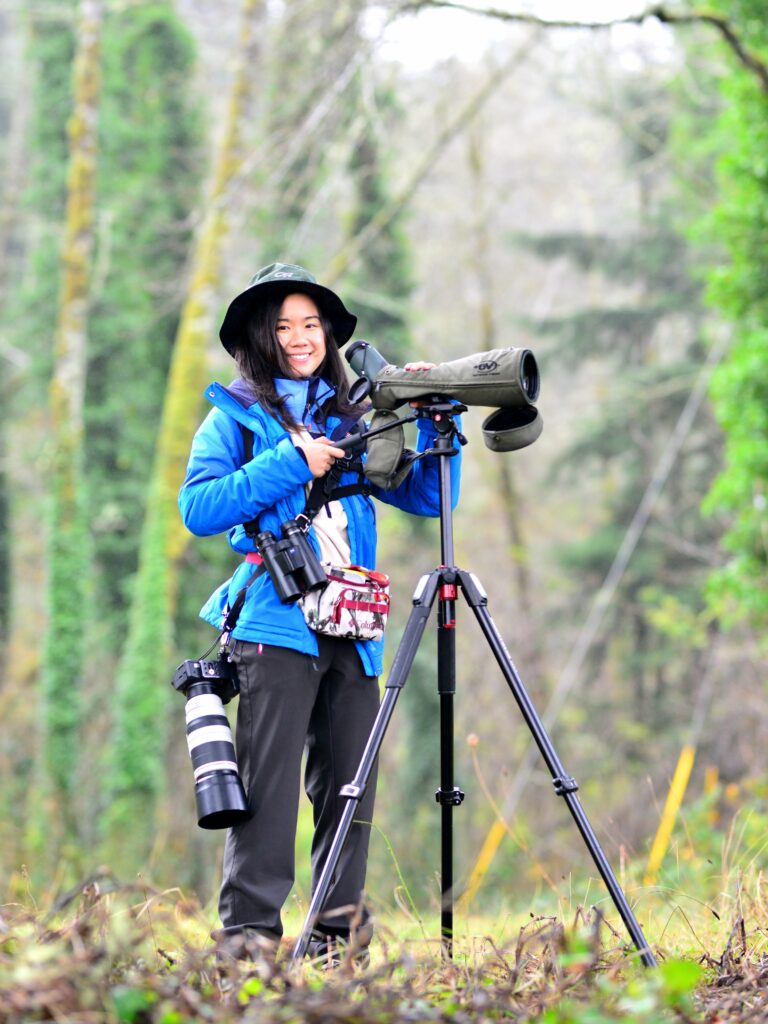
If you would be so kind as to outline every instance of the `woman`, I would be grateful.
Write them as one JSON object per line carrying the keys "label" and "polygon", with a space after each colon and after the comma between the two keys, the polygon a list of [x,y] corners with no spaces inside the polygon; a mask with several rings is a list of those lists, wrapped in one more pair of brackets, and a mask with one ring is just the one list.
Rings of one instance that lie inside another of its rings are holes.
{"label": "woman", "polygon": [[[184,524],[199,537],[228,531],[230,545],[245,558],[232,577],[211,596],[200,615],[217,628],[260,562],[253,539],[258,530],[280,535],[280,525],[304,512],[309,483],[324,476],[346,453],[334,444],[348,433],[363,411],[347,402],[347,377],[337,348],[349,340],[357,322],[338,296],[300,266],[273,264],[260,270],[229,306],[220,331],[221,342],[235,359],[240,376],[228,389],[215,382],[205,392],[214,407],[196,433],[179,502]],[[252,817],[227,832],[219,910],[225,936],[277,943],[282,935],[281,909],[294,882],[294,848],[302,756],[306,748],[305,788],[313,807],[312,885],[320,874],[345,803],[337,794],[354,776],[378,708],[383,643],[328,637],[311,631],[298,604],[281,604],[269,575],[263,572],[250,584],[230,642],[240,682],[236,735],[237,757]],[[313,519],[308,538],[322,561],[376,568],[376,514],[369,493],[412,514],[439,515],[439,472],[436,457],[419,460],[396,489],[386,492],[372,485],[326,503]],[[309,950],[311,956],[331,955],[352,937],[358,950],[370,942],[371,929],[361,904],[376,783],[372,777],[347,842]],[[427,417],[417,420],[419,452],[432,445],[437,430]],[[458,455],[450,458],[454,504],[458,496]],[[340,488],[360,481],[359,474],[344,472],[337,481]],[[409,368],[429,368],[432,364],[416,363]]]}

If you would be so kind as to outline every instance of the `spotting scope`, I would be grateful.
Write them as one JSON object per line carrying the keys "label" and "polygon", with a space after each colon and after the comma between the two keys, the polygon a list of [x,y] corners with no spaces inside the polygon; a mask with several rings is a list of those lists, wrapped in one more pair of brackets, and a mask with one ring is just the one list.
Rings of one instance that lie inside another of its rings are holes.
{"label": "spotting scope", "polygon": [[532,444],[541,433],[542,419],[534,404],[539,396],[540,382],[539,370],[533,353],[527,348],[493,349],[439,364],[432,368],[410,370],[391,364],[367,341],[357,340],[346,350],[345,357],[359,377],[350,387],[349,398],[355,404],[368,398],[376,410],[393,410],[410,401],[434,398],[453,399],[464,405],[490,406],[496,409],[482,424],[483,439],[487,447],[495,451],[512,451]]}

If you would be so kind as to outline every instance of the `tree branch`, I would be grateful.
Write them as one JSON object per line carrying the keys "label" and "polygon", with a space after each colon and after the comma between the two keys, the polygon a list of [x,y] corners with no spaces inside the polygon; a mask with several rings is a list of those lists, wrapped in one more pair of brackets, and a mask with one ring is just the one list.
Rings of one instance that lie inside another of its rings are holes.
{"label": "tree branch", "polygon": [[731,22],[724,17],[703,9],[677,13],[669,10],[662,5],[653,5],[639,13],[603,21],[580,21],[565,19],[545,19],[523,12],[510,12],[491,7],[481,8],[452,0],[412,0],[400,6],[399,13],[410,13],[429,8],[438,8],[459,10],[499,20],[551,28],[578,29],[602,29],[621,24],[641,24],[652,17],[668,25],[704,23],[711,26],[717,30],[743,66],[756,77],[762,91],[768,94],[768,64],[747,48]]}
{"label": "tree branch", "polygon": [[344,244],[330,260],[323,273],[323,281],[331,287],[357,258],[365,247],[371,244],[398,213],[405,208],[421,183],[450,143],[466,125],[470,123],[497,88],[499,84],[515,70],[528,55],[533,40],[528,39],[507,61],[493,71],[479,90],[444,128],[403,186],[389,202],[381,206],[360,232]]}

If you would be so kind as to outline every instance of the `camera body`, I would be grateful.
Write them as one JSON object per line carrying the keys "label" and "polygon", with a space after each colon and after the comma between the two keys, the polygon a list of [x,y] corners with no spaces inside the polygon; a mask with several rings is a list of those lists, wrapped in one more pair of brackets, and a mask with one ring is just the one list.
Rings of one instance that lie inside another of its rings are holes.
{"label": "camera body", "polygon": [[287,604],[295,602],[306,593],[323,588],[327,585],[327,576],[307,538],[295,518],[281,524],[282,537],[278,540],[271,531],[262,531],[255,538],[256,545],[281,602]]}
{"label": "camera body", "polygon": [[216,692],[223,705],[229,703],[239,692],[239,686],[236,667],[233,663],[223,658],[215,660],[186,660],[179,665],[172,680],[173,687],[180,692],[187,695],[190,688],[197,683],[206,683],[215,688]]}

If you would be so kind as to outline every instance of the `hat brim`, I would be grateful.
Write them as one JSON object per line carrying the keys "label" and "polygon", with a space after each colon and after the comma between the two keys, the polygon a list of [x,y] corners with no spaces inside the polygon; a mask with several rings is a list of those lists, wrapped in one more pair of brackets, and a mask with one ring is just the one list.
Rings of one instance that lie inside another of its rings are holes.
{"label": "hat brim", "polygon": [[245,342],[248,321],[257,307],[269,299],[282,298],[291,293],[304,293],[312,297],[330,322],[337,347],[341,347],[351,338],[357,323],[357,317],[348,311],[339,297],[330,289],[315,283],[290,280],[257,283],[246,289],[231,301],[219,331],[220,341],[231,355]]}

